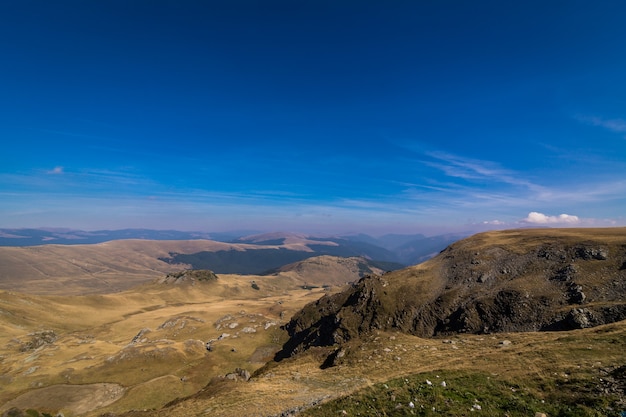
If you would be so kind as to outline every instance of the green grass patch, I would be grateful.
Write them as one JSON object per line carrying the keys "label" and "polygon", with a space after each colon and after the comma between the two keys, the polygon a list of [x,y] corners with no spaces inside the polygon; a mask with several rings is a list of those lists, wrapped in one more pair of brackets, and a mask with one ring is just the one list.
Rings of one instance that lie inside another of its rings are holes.
{"label": "green grass patch", "polygon": [[395,379],[366,388],[352,395],[334,400],[307,410],[301,415],[311,417],[316,416],[343,415],[344,410],[350,416],[495,416],[522,417],[533,416],[538,412],[553,417],[620,417],[620,410],[614,407],[618,398],[599,394],[592,379],[577,379],[541,387],[528,382],[518,383],[484,373],[471,373],[459,371],[440,371],[426,373]]}

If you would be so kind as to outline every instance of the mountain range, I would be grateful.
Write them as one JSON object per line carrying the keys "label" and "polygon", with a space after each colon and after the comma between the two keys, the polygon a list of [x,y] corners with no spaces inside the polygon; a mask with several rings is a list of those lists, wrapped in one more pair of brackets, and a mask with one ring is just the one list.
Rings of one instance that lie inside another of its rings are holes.
{"label": "mountain range", "polygon": [[[240,236],[229,242],[202,239],[182,240],[121,239],[93,244],[54,244],[19,247],[0,247],[0,416],[58,415],[93,417],[169,417],[197,415],[232,416],[424,415],[599,416],[620,417],[626,410],[626,228],[601,229],[523,229],[482,233],[454,242],[423,263],[392,270],[364,256],[368,253],[388,253],[368,236],[326,237],[279,233]],[[270,270],[265,263],[257,267],[263,274],[229,274],[199,269],[191,264],[212,259],[207,254],[222,254],[213,260],[248,266],[272,253],[309,256]],[[425,237],[392,236],[392,250]],[[334,252],[360,255],[345,257],[328,254]]]}
{"label": "mountain range", "polygon": [[[421,262],[435,255],[451,243],[469,235],[470,233],[445,234],[427,237],[421,234],[389,234],[378,237],[361,234],[334,236],[330,235],[311,236],[302,234],[277,232],[273,233],[257,233],[250,231],[217,232],[213,233],[188,231],[139,229],[105,230],[90,231],[56,228],[6,229],[0,229],[0,246],[13,246],[17,247],[55,244],[64,245],[78,245],[104,243],[108,241],[134,239],[163,241],[168,240],[209,240],[226,243],[243,244],[263,246],[280,246],[291,243],[306,241],[306,245],[317,255],[348,256],[363,256],[371,260],[401,264],[405,266]],[[278,264],[270,262],[266,265],[267,269],[279,267],[288,263],[307,258],[303,256],[290,256],[285,253],[281,256]],[[198,263],[198,267],[206,267],[206,256],[199,255],[192,258],[184,258],[192,264]],[[253,270],[247,269],[234,271],[228,268],[215,272],[230,273],[262,273],[256,266]],[[174,256],[173,261],[181,260]],[[334,245],[327,244],[332,241]]]}

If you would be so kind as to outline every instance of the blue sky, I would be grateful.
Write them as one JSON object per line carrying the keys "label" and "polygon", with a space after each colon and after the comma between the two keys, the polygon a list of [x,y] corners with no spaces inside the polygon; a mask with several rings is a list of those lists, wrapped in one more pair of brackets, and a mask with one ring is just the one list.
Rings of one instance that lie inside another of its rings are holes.
{"label": "blue sky", "polygon": [[212,231],[246,229],[330,233],[437,232],[540,225],[563,226],[626,225],[626,3],[619,1],[305,1],[160,1],[156,0],[58,1],[0,1],[0,138],[0,227],[69,227],[89,230],[134,227]]}

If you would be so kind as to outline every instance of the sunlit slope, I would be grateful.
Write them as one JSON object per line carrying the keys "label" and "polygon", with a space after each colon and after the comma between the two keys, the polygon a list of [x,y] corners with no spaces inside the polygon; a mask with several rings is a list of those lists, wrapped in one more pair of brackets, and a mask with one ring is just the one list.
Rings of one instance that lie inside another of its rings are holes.
{"label": "sunlit slope", "polygon": [[[339,251],[343,250],[337,243],[328,241],[311,241],[304,238],[281,241],[275,245],[242,243],[230,244],[205,240],[173,241],[122,240],[90,245],[48,245],[28,247],[0,247],[0,289],[43,295],[97,294],[121,291],[153,280],[167,273],[188,268],[213,270],[218,273],[229,273],[240,270],[253,275],[275,272],[286,264],[301,262],[329,249]],[[305,279],[312,285],[337,284],[357,280],[366,273],[375,272],[387,267],[398,268],[398,264],[376,263],[364,258],[345,262],[337,256],[323,259],[300,268],[305,274],[315,268],[319,270]],[[358,263],[361,267],[345,267],[350,263]],[[308,246],[315,242],[314,249]]]}
{"label": "sunlit slope", "polygon": [[170,265],[158,259],[168,256],[170,252],[190,253],[205,250],[217,250],[244,249],[240,246],[204,240],[172,241],[121,240],[89,245],[49,245],[29,247],[0,247],[0,289],[13,290],[34,294],[80,294],[114,292],[130,288],[141,283],[145,283],[168,272],[179,270],[185,265]]}
{"label": "sunlit slope", "polygon": [[[15,406],[23,409],[32,408],[48,412],[64,412],[66,416],[81,415],[106,404],[105,398],[112,400],[109,409],[120,412],[132,409],[157,408],[178,397],[196,393],[213,378],[241,368],[252,372],[271,359],[284,340],[284,334],[280,327],[302,305],[321,296],[325,289],[302,289],[301,283],[288,277],[275,277],[220,275],[216,281],[163,280],[114,294],[75,296],[40,296],[0,291],[0,410]],[[94,398],[91,402],[73,401],[79,385],[84,398]]]}

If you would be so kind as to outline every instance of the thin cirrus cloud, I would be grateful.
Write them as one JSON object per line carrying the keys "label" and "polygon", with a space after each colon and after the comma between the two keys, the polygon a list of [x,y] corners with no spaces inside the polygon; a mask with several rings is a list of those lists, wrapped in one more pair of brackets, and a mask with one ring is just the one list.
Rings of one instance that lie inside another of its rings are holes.
{"label": "thin cirrus cloud", "polygon": [[46,172],[51,175],[56,175],[63,174],[64,172],[64,168],[61,166],[57,166],[52,169]]}
{"label": "thin cirrus cloud", "polygon": [[459,178],[466,180],[487,180],[491,182],[524,187],[536,191],[542,191],[543,187],[530,181],[524,179],[520,173],[503,168],[498,164],[492,161],[473,159],[451,154],[444,152],[429,152],[426,155],[434,159],[434,161],[426,161],[425,163],[444,172],[447,176]]}
{"label": "thin cirrus cloud", "polygon": [[595,116],[579,116],[578,119],[582,122],[595,126],[601,127],[616,133],[626,133],[626,120],[620,118],[612,119],[607,119]]}

